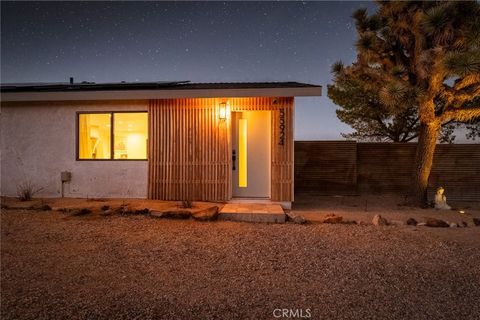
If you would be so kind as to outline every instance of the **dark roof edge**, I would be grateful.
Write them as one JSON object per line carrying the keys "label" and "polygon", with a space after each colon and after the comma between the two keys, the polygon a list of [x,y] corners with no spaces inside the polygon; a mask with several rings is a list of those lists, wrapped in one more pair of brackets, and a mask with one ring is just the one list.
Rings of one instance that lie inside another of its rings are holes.
{"label": "dark roof edge", "polygon": [[119,91],[142,90],[194,90],[229,89],[256,89],[279,88],[320,88],[322,86],[297,82],[240,82],[218,83],[192,83],[188,81],[181,81],[169,82],[166,81],[162,82],[140,82],[100,83],[85,82],[77,83],[50,83],[0,84],[1,93],[14,92],[64,92],[87,91]]}

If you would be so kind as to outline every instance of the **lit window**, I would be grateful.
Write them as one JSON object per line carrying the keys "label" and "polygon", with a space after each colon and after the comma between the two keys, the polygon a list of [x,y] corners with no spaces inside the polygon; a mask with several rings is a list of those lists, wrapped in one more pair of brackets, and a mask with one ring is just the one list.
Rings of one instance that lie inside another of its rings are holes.
{"label": "lit window", "polygon": [[247,187],[247,143],[248,140],[247,119],[239,119],[239,187]]}
{"label": "lit window", "polygon": [[148,120],[148,114],[145,112],[121,112],[117,113],[106,113],[78,114],[78,159],[120,159],[143,160],[147,158]]}
{"label": "lit window", "polygon": [[111,159],[111,151],[110,147],[111,141],[111,114],[102,114],[79,114],[79,159]]}
{"label": "lit window", "polygon": [[114,116],[114,159],[146,159],[147,155],[148,121],[148,117],[147,113],[116,113]]}

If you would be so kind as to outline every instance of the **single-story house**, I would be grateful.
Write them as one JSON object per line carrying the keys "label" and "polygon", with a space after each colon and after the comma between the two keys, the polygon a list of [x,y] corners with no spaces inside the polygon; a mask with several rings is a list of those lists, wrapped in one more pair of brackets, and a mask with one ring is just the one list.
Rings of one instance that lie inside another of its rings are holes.
{"label": "single-story house", "polygon": [[293,200],[294,96],[321,96],[321,86],[294,82],[256,83],[200,83],[178,82],[118,83],[74,83],[72,78],[70,83],[8,84],[1,85],[1,195],[15,196],[20,185],[30,184],[38,189],[38,197],[127,197],[174,200],[230,201],[234,199],[251,199],[275,202],[288,207]]}

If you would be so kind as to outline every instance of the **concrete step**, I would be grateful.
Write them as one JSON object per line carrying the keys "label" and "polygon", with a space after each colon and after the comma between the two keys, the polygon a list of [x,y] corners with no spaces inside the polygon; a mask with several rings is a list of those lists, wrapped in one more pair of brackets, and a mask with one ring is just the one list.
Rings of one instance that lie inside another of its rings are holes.
{"label": "concrete step", "polygon": [[237,221],[252,222],[275,223],[285,223],[286,216],[281,206],[277,204],[232,203],[227,204],[220,210],[218,218],[220,220]]}

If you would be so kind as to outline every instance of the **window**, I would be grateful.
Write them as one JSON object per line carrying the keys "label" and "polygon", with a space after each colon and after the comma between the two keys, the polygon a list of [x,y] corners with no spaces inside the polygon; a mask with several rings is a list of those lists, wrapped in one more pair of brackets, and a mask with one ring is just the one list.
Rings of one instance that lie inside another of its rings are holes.
{"label": "window", "polygon": [[78,113],[78,159],[83,160],[145,160],[147,156],[148,126],[148,114],[145,112],[113,112],[109,113]]}

